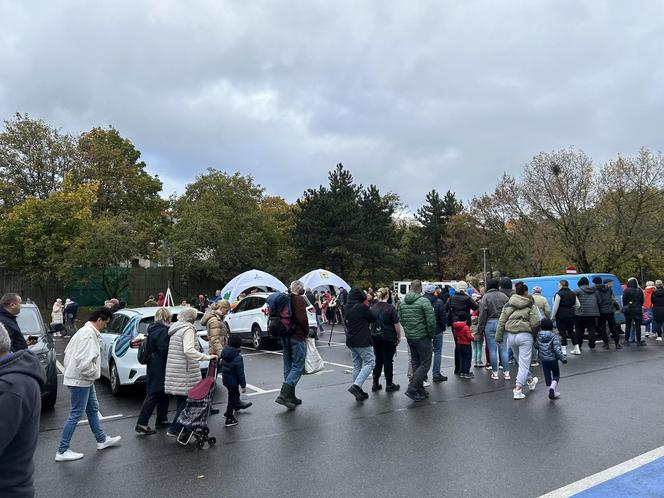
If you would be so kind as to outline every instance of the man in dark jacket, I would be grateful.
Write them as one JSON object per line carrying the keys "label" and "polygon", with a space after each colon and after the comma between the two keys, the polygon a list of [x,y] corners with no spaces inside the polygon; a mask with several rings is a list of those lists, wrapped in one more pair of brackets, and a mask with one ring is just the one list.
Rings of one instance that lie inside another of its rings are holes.
{"label": "man in dark jacket", "polygon": [[570,338],[574,347],[574,354],[580,354],[580,350],[577,346],[574,330],[575,309],[580,305],[575,293],[569,289],[569,284],[567,280],[559,280],[559,290],[554,297],[554,303],[551,315],[556,322],[557,327],[562,340],[561,341],[563,354],[566,355],[567,339]]}
{"label": "man in dark jacket", "polygon": [[279,396],[275,399],[276,403],[281,404],[292,411],[303,401],[295,396],[295,389],[304,371],[306,354],[306,342],[309,332],[308,318],[306,309],[308,304],[303,296],[304,290],[303,283],[298,280],[291,282],[290,294],[294,324],[294,331],[291,336],[283,340],[283,352],[284,380]]}
{"label": "man in dark jacket", "polygon": [[5,327],[11,340],[11,351],[15,352],[29,347],[17,323],[17,315],[21,312],[22,297],[15,293],[6,293],[0,300],[0,321]]}
{"label": "man in dark jacket", "polygon": [[512,280],[508,277],[503,277],[500,281],[500,286],[499,290],[505,294],[508,298],[512,296],[514,293],[513,284]]}
{"label": "man in dark jacket", "polygon": [[[457,283],[455,294],[450,297],[449,306],[448,324],[452,325],[454,322],[458,322],[460,315],[467,317],[466,323],[470,326],[471,324],[471,310],[477,310],[480,306],[466,293],[468,286],[464,280]],[[459,357],[455,354],[455,367],[454,371],[455,375],[460,374],[460,368]],[[455,345],[456,343],[456,336],[455,339]]]}
{"label": "man in dark jacket", "polygon": [[597,320],[600,314],[599,309],[598,293],[594,287],[590,287],[587,277],[581,277],[578,282],[578,287],[575,292],[580,305],[576,312],[576,342],[579,350],[575,349],[574,354],[579,354],[583,344],[585,330],[587,330],[589,338],[589,348],[593,351],[595,347]]}
{"label": "man in dark jacket", "polygon": [[601,277],[597,276],[593,278],[593,283],[598,295],[598,304],[600,314],[598,320],[598,328],[599,334],[604,343],[604,348],[609,350],[609,338],[607,334],[607,326],[608,324],[610,334],[614,341],[617,350],[623,348],[619,343],[619,336],[614,314],[618,307],[609,284],[613,282],[610,278],[603,281]]}
{"label": "man in dark jacket", "polygon": [[23,349],[16,352],[11,352],[11,341],[8,333],[4,326],[0,325],[0,477],[0,494],[4,497],[34,497],[33,475],[34,469],[33,457],[37,444],[41,405],[41,388],[45,382],[45,373],[36,356],[28,350]]}
{"label": "man in dark jacket", "polygon": [[637,344],[640,346],[646,346],[645,340],[641,340],[641,329],[643,314],[643,307],[645,299],[644,293],[639,287],[637,278],[630,278],[627,283],[627,287],[623,292],[623,313],[625,317],[625,345],[630,345],[631,332],[633,327],[636,337]]}
{"label": "man in dark jacket", "polygon": [[440,382],[448,380],[446,376],[442,375],[441,370],[443,339],[443,333],[446,329],[447,317],[443,301],[435,295],[436,287],[432,284],[427,284],[424,290],[424,297],[428,299],[432,304],[436,321],[436,331],[432,341],[433,351],[433,355],[432,374],[434,382]]}
{"label": "man in dark jacket", "polygon": [[345,314],[346,336],[346,344],[351,351],[353,363],[353,383],[348,390],[358,401],[363,401],[369,397],[367,393],[363,391],[362,386],[373,370],[375,362],[371,333],[369,325],[377,320],[365,303],[366,295],[362,289],[353,286],[348,296]]}

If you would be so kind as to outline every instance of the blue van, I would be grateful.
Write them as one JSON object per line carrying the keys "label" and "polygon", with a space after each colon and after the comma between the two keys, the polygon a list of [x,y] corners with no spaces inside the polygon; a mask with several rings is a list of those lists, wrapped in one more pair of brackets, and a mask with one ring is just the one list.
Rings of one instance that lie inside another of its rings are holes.
{"label": "blue van", "polygon": [[[603,279],[611,279],[613,282],[612,290],[619,306],[622,307],[622,289],[620,280],[614,274],[598,273],[586,273],[584,274],[567,274],[551,276],[531,277],[517,279],[513,279],[514,283],[521,281],[527,284],[530,294],[535,286],[540,286],[542,289],[542,295],[547,298],[552,309],[554,297],[558,290],[558,284],[560,280],[565,280],[569,282],[569,288],[574,291],[578,288],[578,282],[582,277],[586,277],[592,286],[592,279],[597,276]],[[621,312],[616,312],[616,321],[619,323],[624,323],[624,318]]]}

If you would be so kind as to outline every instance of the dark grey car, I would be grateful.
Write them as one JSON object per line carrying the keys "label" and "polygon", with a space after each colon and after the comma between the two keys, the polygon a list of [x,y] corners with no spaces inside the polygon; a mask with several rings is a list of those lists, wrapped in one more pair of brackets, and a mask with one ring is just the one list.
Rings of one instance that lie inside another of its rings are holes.
{"label": "dark grey car", "polygon": [[29,350],[37,356],[46,374],[46,383],[42,390],[42,407],[52,409],[57,399],[57,375],[56,352],[53,337],[53,333],[61,330],[62,326],[55,325],[48,329],[46,328],[40,312],[36,305],[29,303],[24,303],[21,307],[21,311],[17,317],[18,324],[29,345]]}

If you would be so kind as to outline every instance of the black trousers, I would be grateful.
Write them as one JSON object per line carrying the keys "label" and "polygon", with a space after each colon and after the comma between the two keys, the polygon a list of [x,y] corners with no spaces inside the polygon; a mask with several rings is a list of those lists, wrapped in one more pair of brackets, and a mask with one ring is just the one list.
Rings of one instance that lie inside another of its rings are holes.
{"label": "black trousers", "polygon": [[143,403],[142,408],[137,421],[137,425],[146,426],[149,424],[149,420],[156,406],[157,410],[156,423],[162,423],[167,421],[167,416],[169,405],[169,399],[164,390],[155,392],[148,393]]}
{"label": "black trousers", "polygon": [[393,383],[393,359],[396,352],[397,345],[398,344],[377,338],[374,342],[375,366],[373,372],[373,377],[374,383],[378,383],[382,371],[384,368],[386,382],[388,385]]}
{"label": "black trousers", "polygon": [[623,315],[625,316],[625,341],[629,341],[631,333],[632,327],[634,327],[637,342],[641,341],[642,314],[637,315],[627,314]]}
{"label": "black trousers", "polygon": [[585,330],[589,331],[588,332],[589,340],[589,347],[594,349],[596,338],[596,325],[597,317],[589,316],[576,316],[576,345],[583,346],[584,334]]}
{"label": "black trousers", "polygon": [[571,340],[573,345],[576,345],[576,338],[574,330],[574,321],[572,317],[560,317],[556,319],[557,328],[560,334],[561,340],[561,345],[567,346],[567,342],[568,336]]}
{"label": "black trousers", "polygon": [[550,386],[552,380],[559,381],[560,377],[559,363],[558,360],[549,360],[547,361],[541,361],[541,364],[545,379],[546,386]]}
{"label": "black trousers", "polygon": [[[457,348],[457,340],[453,333],[453,338],[455,343],[454,356],[454,374],[456,375],[460,373],[462,373],[460,369],[460,360]],[[472,348],[471,350],[471,355],[472,353]]]}
{"label": "black trousers", "polygon": [[472,349],[471,345],[462,345],[457,343],[455,346],[455,358],[458,358],[459,366],[459,374],[466,374],[470,373],[470,369],[472,353]]}
{"label": "black trousers", "polygon": [[598,330],[601,337],[605,344],[609,344],[609,338],[607,334],[607,324],[609,328],[609,334],[613,339],[616,344],[619,342],[619,331],[616,324],[615,317],[614,313],[601,313],[598,322]]}
{"label": "black trousers", "polygon": [[413,373],[408,388],[408,392],[423,392],[423,383],[431,367],[432,357],[432,340],[428,336],[423,338],[408,340],[408,345],[410,350]]}
{"label": "black trousers", "polygon": [[228,395],[227,408],[224,414],[225,417],[232,417],[234,413],[235,409],[239,407],[241,402],[240,397],[240,389],[238,385],[232,386],[225,385],[228,391]]}

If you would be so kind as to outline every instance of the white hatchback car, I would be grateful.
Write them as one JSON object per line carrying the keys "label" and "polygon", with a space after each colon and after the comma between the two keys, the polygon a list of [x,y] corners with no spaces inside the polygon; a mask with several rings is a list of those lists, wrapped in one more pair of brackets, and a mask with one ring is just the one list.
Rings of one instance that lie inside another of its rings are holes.
{"label": "white hatchback car", "polygon": [[[227,315],[224,320],[228,327],[231,335],[239,335],[242,339],[251,341],[253,347],[257,349],[264,348],[268,342],[277,342],[274,338],[270,337],[267,330],[267,326],[268,318],[263,310],[266,306],[266,302],[270,293],[257,293],[247,296],[237,303],[236,307]],[[310,332],[315,333],[317,328],[316,315],[313,307],[310,303],[307,307],[307,312]]]}
{"label": "white hatchback car", "polygon": [[[147,331],[149,325],[154,322],[154,316],[159,307],[143,307],[122,309],[115,312],[108,327],[101,334],[102,339],[101,358],[101,376],[109,379],[112,394],[116,396],[121,394],[124,386],[142,383],[146,382],[146,366],[139,363],[137,357],[138,348]],[[200,322],[203,314],[198,312],[198,317],[194,325],[196,329],[203,352],[207,353],[208,347],[206,329]],[[184,307],[168,307],[169,311],[173,314],[173,321],[177,320],[177,315]],[[200,362],[201,371],[207,370],[208,362]]]}

